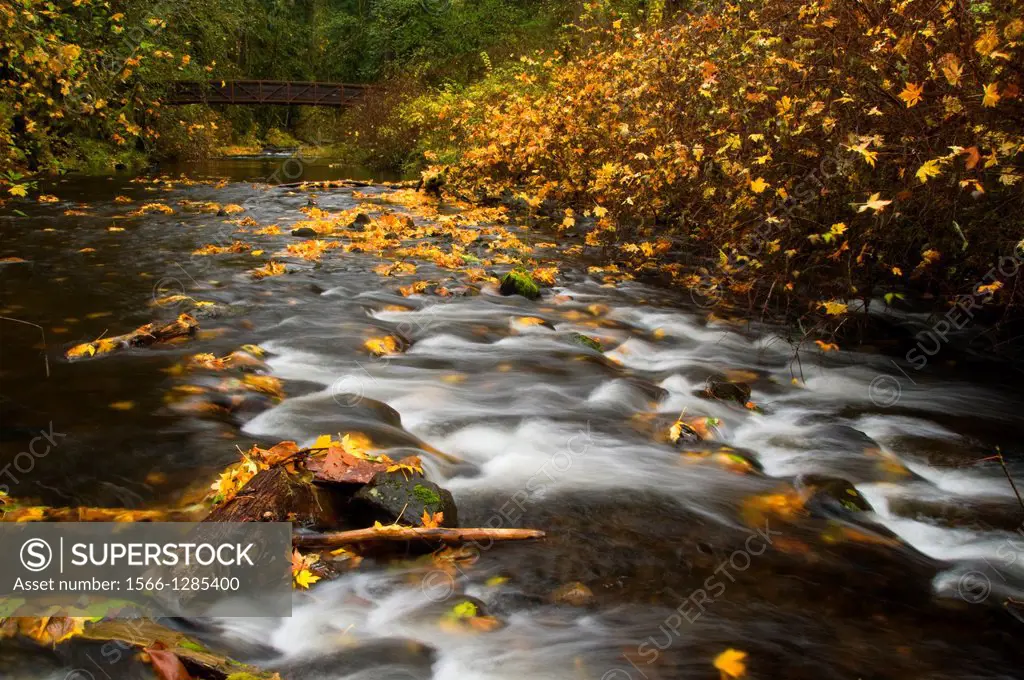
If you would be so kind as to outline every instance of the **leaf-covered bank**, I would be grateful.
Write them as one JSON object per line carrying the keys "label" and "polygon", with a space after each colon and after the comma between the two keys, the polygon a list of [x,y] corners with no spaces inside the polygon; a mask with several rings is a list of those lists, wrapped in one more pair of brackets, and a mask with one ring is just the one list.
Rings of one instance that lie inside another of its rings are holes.
{"label": "leaf-covered bank", "polygon": [[[484,198],[510,200],[568,230],[586,231],[586,244],[602,250],[622,275],[654,272],[696,290],[703,301],[737,300],[757,310],[796,317],[840,317],[859,299],[895,304],[906,295],[936,296],[959,307],[969,321],[986,304],[1010,310],[1022,300],[1018,281],[1024,108],[1020,94],[1024,21],[1019,0],[996,4],[892,0],[865,4],[848,0],[781,2],[742,0],[686,13],[662,29],[631,28],[620,20],[579,30],[592,43],[572,57],[548,50],[523,59],[517,72],[503,71],[461,97],[442,92],[420,108],[433,113],[427,157],[451,164],[447,172],[458,189]],[[685,260],[702,264],[698,272],[680,265]]]}

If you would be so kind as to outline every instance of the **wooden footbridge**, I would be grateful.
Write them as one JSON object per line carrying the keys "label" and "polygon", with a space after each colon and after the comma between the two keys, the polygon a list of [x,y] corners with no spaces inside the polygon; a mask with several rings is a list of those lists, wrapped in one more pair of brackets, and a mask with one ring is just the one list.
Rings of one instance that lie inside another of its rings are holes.
{"label": "wooden footbridge", "polygon": [[337,83],[290,81],[253,80],[197,82],[191,81],[174,83],[169,96],[163,100],[165,104],[200,104],[249,105],[271,104],[340,107],[350,106],[363,97],[369,88],[369,85]]}

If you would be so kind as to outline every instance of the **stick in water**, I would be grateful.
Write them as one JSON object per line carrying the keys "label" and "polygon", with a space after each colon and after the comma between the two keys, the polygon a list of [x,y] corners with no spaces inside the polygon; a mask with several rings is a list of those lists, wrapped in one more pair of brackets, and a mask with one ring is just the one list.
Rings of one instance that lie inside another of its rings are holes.
{"label": "stick in water", "polygon": [[308,547],[329,547],[379,541],[404,541],[419,540],[436,541],[444,543],[457,543],[486,540],[498,541],[539,539],[545,536],[544,531],[515,528],[496,529],[480,528],[441,528],[388,526],[319,534],[295,535],[292,542],[297,546]]}

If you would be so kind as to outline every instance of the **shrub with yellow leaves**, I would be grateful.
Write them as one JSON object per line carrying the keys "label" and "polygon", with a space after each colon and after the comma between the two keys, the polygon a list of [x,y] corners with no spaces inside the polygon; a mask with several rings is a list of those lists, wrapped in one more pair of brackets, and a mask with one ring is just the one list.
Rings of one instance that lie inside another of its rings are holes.
{"label": "shrub with yellow leaves", "polygon": [[[708,257],[700,283],[766,309],[833,320],[848,313],[847,301],[910,285],[945,294],[966,293],[1016,242],[1024,173],[1024,77],[1014,65],[1024,61],[1024,0],[1011,0],[976,11],[951,1],[884,0],[869,7],[854,0],[733,0],[704,13],[682,14],[670,26],[626,31],[611,25],[587,29],[587,47],[571,58],[523,60],[517,79],[505,71],[491,76],[505,86],[504,96],[493,96],[494,85],[476,88],[462,98],[447,93],[435,137],[462,151],[448,178],[465,193],[492,198],[513,197],[531,215],[543,207],[555,229],[585,230],[587,246],[618,246],[609,252],[630,272],[660,272],[684,286],[686,273],[670,267],[680,252]],[[944,264],[902,279],[893,270],[914,268],[907,255],[930,249],[942,254]]]}

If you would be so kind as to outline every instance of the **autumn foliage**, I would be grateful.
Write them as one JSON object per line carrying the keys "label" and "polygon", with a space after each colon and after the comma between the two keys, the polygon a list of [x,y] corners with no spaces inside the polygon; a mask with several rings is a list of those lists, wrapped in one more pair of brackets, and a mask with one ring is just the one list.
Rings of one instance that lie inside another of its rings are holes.
{"label": "autumn foliage", "polygon": [[[447,106],[438,118],[463,153],[452,173],[456,185],[481,197],[510,199],[538,215],[554,216],[560,228],[586,231],[586,244],[602,248],[627,271],[659,273],[716,299],[739,300],[792,315],[842,316],[850,299],[901,296],[912,291],[944,294],[971,293],[993,280],[985,274],[1019,248],[1024,110],[1021,99],[1024,28],[1024,3],[822,0],[809,2],[746,0],[701,8],[660,29],[630,28],[619,21],[590,31],[591,45],[579,56],[540,53],[526,60],[508,95],[482,102],[468,99]],[[1007,303],[1020,298],[1019,286],[1008,283],[987,295]],[[698,271],[677,264],[697,256]]]}

